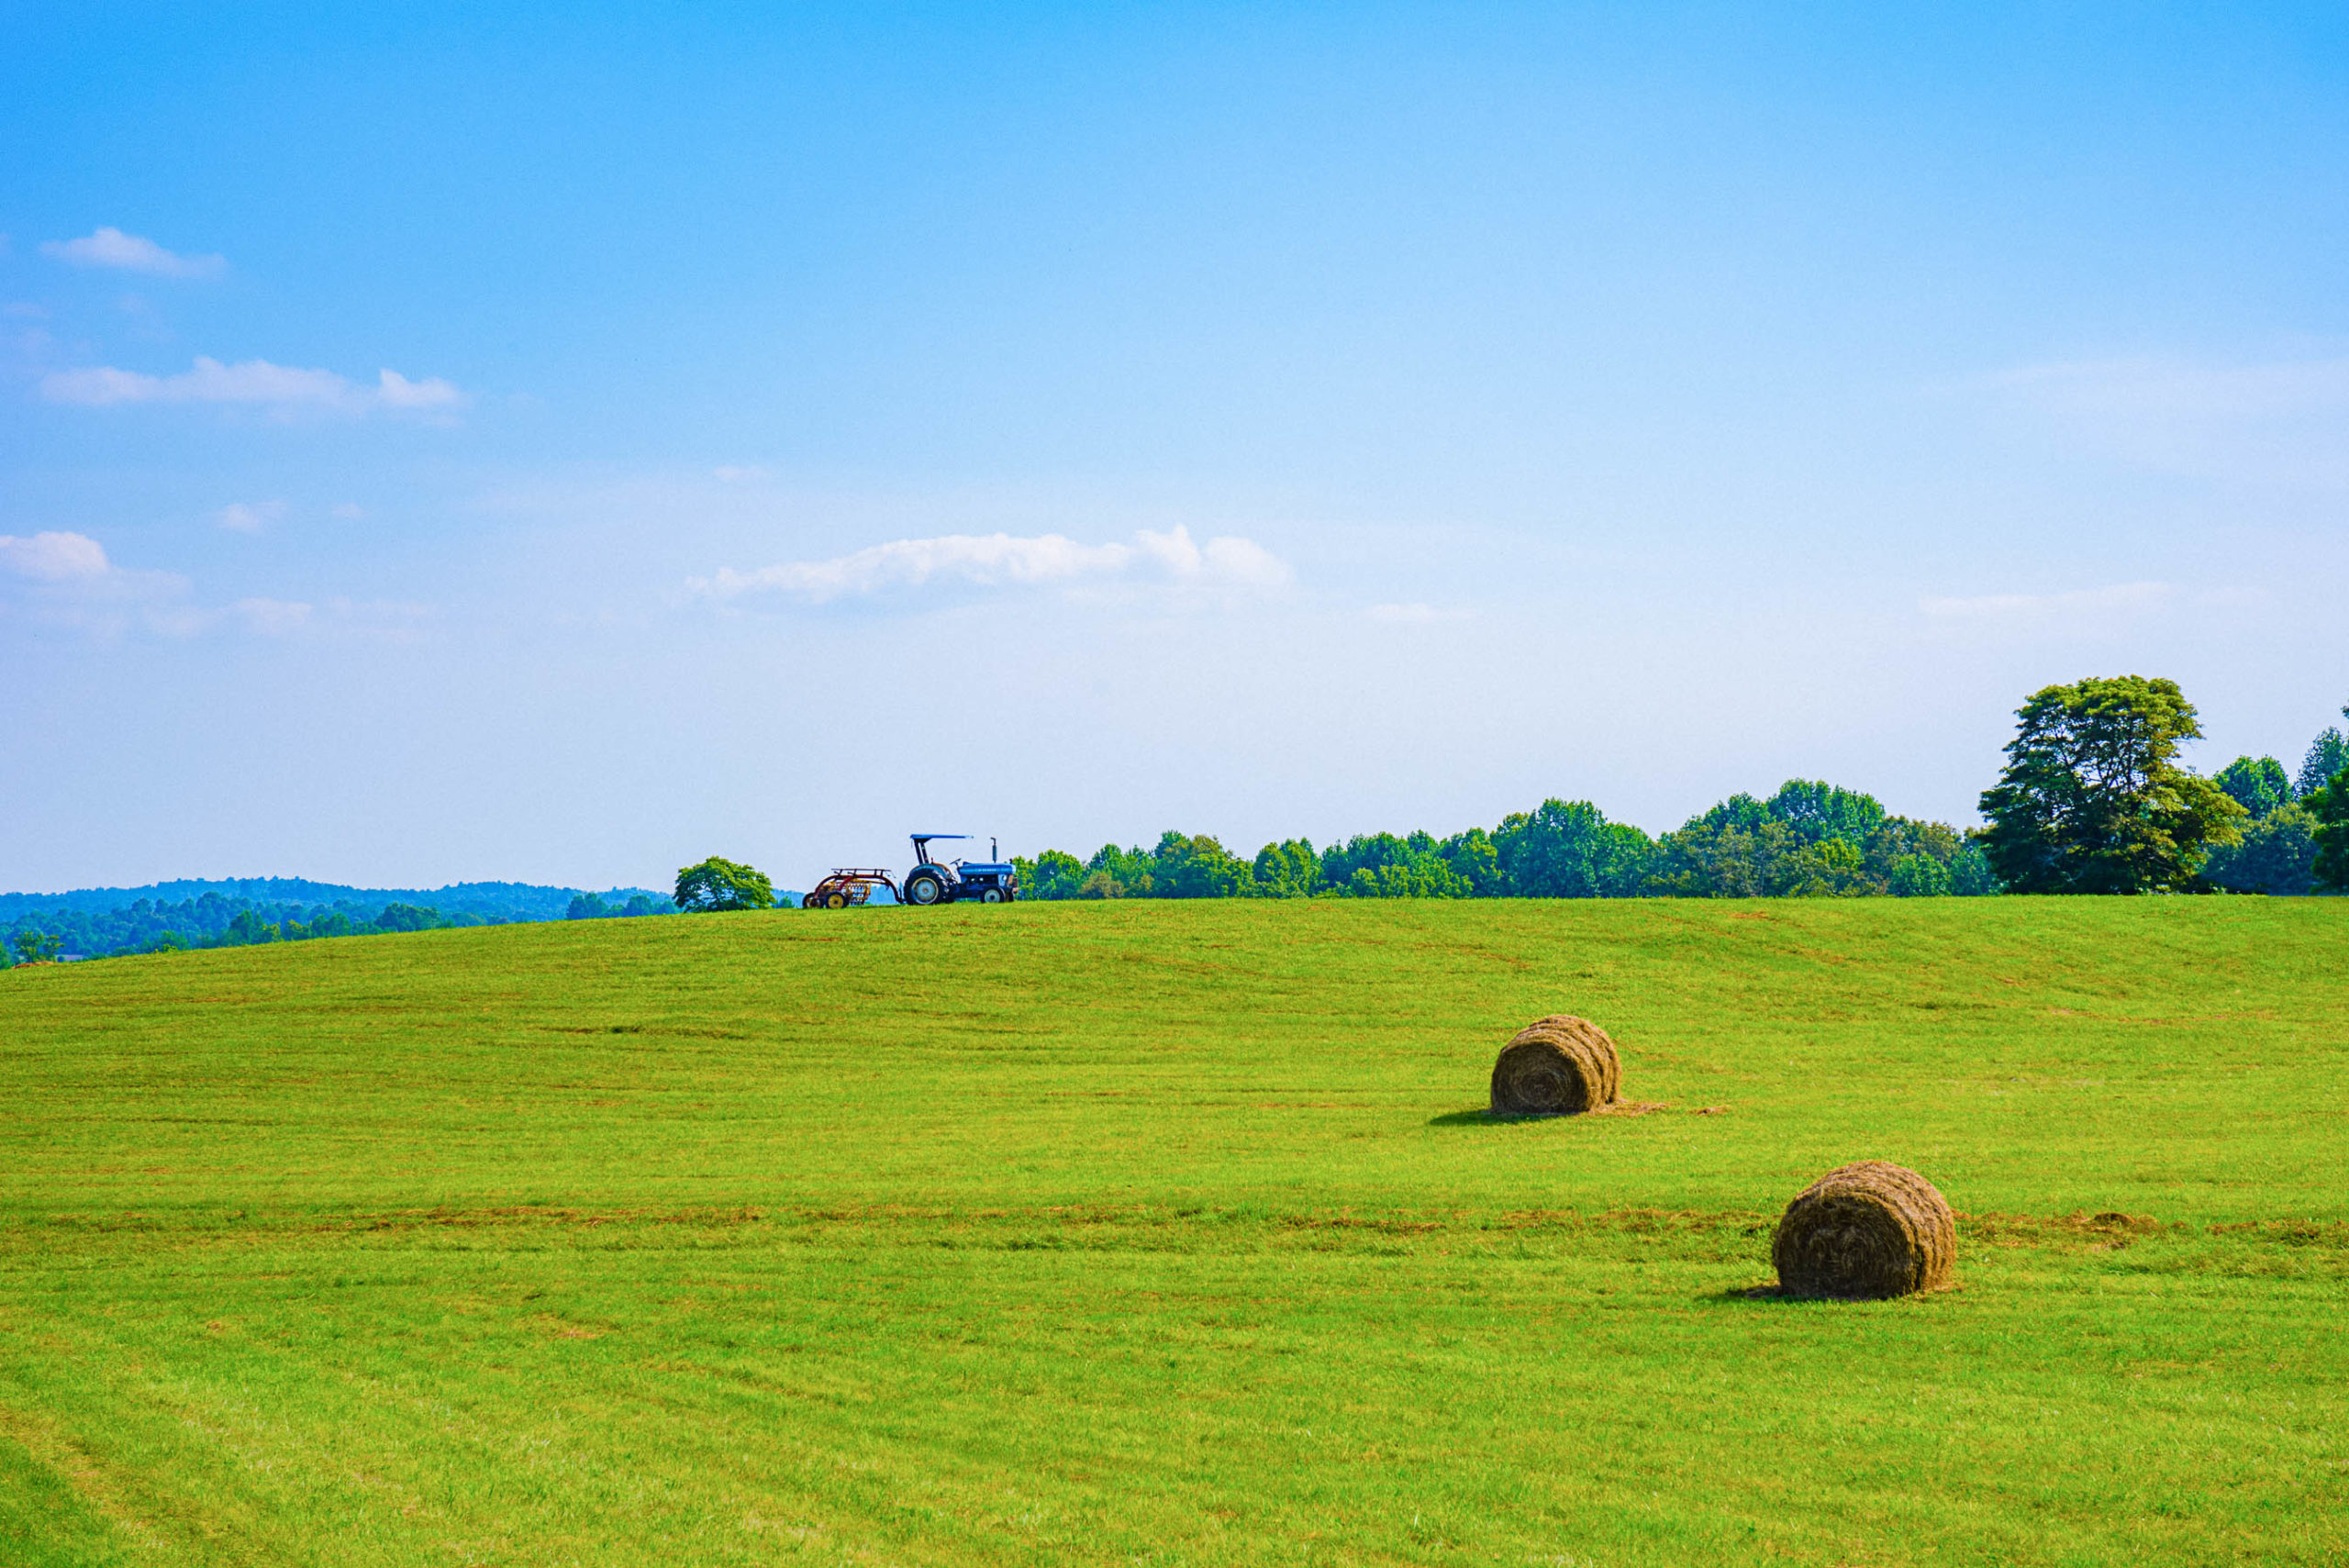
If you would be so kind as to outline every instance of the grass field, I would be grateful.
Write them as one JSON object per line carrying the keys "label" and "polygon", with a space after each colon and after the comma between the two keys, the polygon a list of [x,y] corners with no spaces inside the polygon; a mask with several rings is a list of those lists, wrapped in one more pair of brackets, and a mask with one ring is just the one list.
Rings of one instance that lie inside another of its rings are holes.
{"label": "grass field", "polygon": [[[1963,900],[1047,905],[581,922],[198,952],[0,974],[0,1563],[600,1564],[766,1562],[2340,1563],[2349,1553],[2349,900]],[[1863,1306],[1758,1300],[1775,1214],[1813,1175],[1866,1155],[1922,1169],[1961,1211],[1957,1289]],[[1519,1024],[1557,1009],[1597,1018],[1623,1049],[1625,1093],[1654,1114],[1500,1125],[1478,1115],[1493,1054]]]}

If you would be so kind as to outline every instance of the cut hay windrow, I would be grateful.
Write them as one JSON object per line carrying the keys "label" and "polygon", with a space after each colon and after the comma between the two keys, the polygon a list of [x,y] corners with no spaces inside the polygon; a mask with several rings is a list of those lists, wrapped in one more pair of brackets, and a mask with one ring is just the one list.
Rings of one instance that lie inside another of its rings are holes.
{"label": "cut hay windrow", "polygon": [[1491,1114],[1510,1117],[1567,1115],[1600,1109],[1617,1100],[1620,1070],[1616,1047],[1603,1029],[1578,1017],[1553,1014],[1521,1029],[1501,1051],[1491,1074]]}
{"label": "cut hay windrow", "polygon": [[1864,1161],[1839,1168],[1820,1178],[1790,1202],[1777,1228],[1772,1249],[1782,1291],[1787,1295],[1841,1299],[1880,1299],[1942,1288],[1952,1281],[1955,1243],[1954,1216],[1943,1195],[1927,1178],[1909,1169],[1882,1161]]}

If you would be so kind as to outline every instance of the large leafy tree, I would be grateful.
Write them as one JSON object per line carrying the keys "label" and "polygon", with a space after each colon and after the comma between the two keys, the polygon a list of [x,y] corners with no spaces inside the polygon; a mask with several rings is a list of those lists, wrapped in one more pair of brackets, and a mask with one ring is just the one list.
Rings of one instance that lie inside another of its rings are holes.
{"label": "large leafy tree", "polygon": [[701,863],[679,870],[674,899],[679,909],[687,913],[729,911],[772,907],[774,901],[770,879],[751,867],[713,856]]}
{"label": "large leafy tree", "polygon": [[2039,690],[2018,712],[2019,727],[1998,784],[1981,796],[1980,809],[1990,824],[1982,842],[1994,870],[2010,890],[2023,893],[2125,894],[2196,888],[2208,846],[2236,842],[2244,811],[2216,782],[2187,773],[2176,762],[2179,742],[2200,737],[2198,714],[2174,682],[2132,675],[2085,680]]}

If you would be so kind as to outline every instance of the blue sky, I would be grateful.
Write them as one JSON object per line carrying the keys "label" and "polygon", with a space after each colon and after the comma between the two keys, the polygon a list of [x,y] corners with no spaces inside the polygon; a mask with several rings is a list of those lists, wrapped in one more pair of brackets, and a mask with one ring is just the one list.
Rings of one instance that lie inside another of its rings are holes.
{"label": "blue sky", "polygon": [[708,852],[749,859],[797,886],[833,862],[894,863],[909,828],[991,831],[1022,852],[1205,830],[1246,853],[1269,838],[1486,824],[1556,795],[1662,830],[1731,791],[1825,776],[1911,813],[1965,822],[2030,689],[2094,673],[2169,674],[2202,706],[2207,769],[2243,751],[2297,756],[2349,697],[2349,24],[2337,8],[1832,7],[1188,6],[608,9],[31,7],[0,17],[0,885],[13,890],[271,873],[401,886],[476,878],[656,885]]}

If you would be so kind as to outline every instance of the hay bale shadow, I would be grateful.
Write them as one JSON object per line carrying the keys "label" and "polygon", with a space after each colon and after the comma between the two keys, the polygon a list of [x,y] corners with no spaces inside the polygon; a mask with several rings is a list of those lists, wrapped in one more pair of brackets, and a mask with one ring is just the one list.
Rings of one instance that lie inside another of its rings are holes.
{"label": "hay bale shadow", "polygon": [[1636,1118],[1671,1109],[1667,1105],[1653,1102],[1618,1102],[1585,1111],[1551,1111],[1496,1112],[1483,1106],[1431,1117],[1425,1124],[1431,1127],[1509,1127],[1610,1118]]}
{"label": "hay bale shadow", "polygon": [[1869,1297],[1831,1296],[1795,1291],[1775,1283],[1742,1287],[1727,1287],[1704,1294],[1698,1300],[1724,1305],[1753,1303],[1825,1307],[1879,1305],[1898,1303],[1915,1304],[1958,1294],[1965,1288],[1961,1281],[1895,1297]]}
{"label": "hay bale shadow", "polygon": [[1483,1106],[1430,1117],[1426,1124],[1431,1127],[1475,1127],[1497,1128],[1559,1119],[1555,1117],[1498,1116]]}

